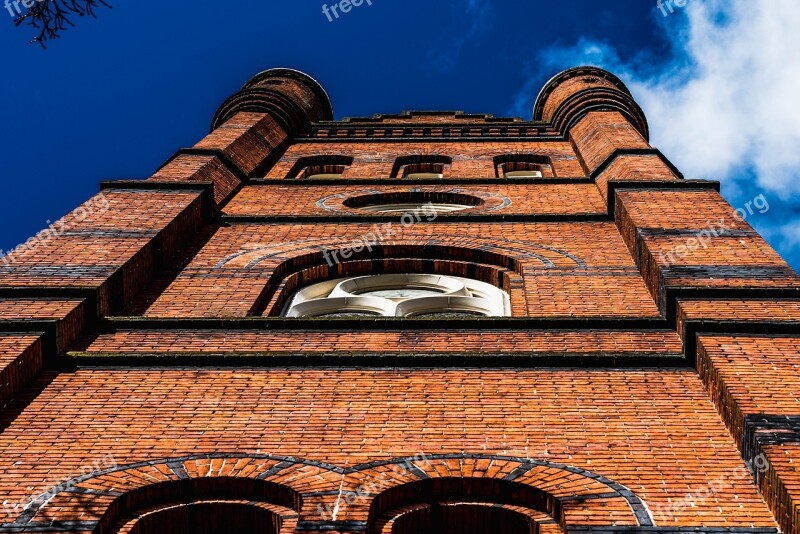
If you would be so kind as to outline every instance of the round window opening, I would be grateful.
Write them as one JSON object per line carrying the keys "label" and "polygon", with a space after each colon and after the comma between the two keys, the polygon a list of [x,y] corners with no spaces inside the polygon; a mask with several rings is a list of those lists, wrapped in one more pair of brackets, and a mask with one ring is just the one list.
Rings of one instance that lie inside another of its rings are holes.
{"label": "round window opening", "polygon": [[343,202],[345,207],[376,213],[384,213],[388,214],[397,213],[422,212],[427,213],[446,213],[466,210],[482,205],[483,201],[481,198],[465,194],[445,192],[400,192],[364,195],[347,199]]}
{"label": "round window opening", "polygon": [[405,317],[451,319],[510,316],[510,303],[508,294],[501,289],[481,281],[458,277],[427,274],[386,274],[338,279],[318,283],[301,290],[294,295],[285,308],[283,315],[289,317],[345,318],[352,319],[375,317]]}

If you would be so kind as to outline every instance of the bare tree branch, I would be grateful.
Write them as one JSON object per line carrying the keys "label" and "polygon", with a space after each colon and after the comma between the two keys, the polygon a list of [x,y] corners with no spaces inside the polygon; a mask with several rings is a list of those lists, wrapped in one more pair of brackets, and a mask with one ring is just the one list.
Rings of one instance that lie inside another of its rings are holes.
{"label": "bare tree branch", "polygon": [[[28,0],[35,2],[29,10],[15,19],[16,27],[25,24],[30,26],[38,31],[38,35],[31,40],[46,48],[45,42],[59,37],[61,32],[75,25],[72,19],[76,15],[80,17],[85,16],[97,17],[95,11],[100,5],[110,8],[112,7],[104,0]],[[14,6],[18,8],[19,2],[15,2]]]}

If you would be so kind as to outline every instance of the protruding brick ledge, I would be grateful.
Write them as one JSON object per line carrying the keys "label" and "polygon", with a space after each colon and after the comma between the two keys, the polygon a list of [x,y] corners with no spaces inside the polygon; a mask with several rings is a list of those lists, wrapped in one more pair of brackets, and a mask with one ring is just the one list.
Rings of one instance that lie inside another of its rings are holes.
{"label": "protruding brick ledge", "polygon": [[618,219],[619,215],[617,212],[617,193],[624,190],[638,191],[667,190],[710,190],[719,192],[721,185],[719,181],[701,180],[636,180],[612,179],[607,182],[608,186],[608,211],[610,216]]}
{"label": "protruding brick ledge", "polygon": [[299,187],[312,186],[321,186],[380,185],[394,187],[412,185],[438,185],[455,187],[462,183],[473,185],[537,185],[568,184],[587,184],[594,183],[591,178],[580,176],[548,177],[534,178],[522,178],[472,177],[457,176],[438,178],[390,178],[378,176],[371,176],[360,178],[344,178],[338,179],[334,182],[312,179],[260,178],[250,178],[248,185],[270,186],[275,185]]}
{"label": "protruding brick ledge", "polygon": [[[104,320],[100,326],[105,333],[84,339],[60,360],[65,366],[236,366],[375,367],[379,368],[410,367],[577,367],[679,368],[690,366],[681,350],[681,341],[674,332],[659,329],[631,330],[633,321],[546,321],[524,320],[517,327],[509,328],[509,322],[469,321],[457,328],[449,321],[400,321],[392,319],[369,325],[351,321],[254,318],[237,320],[119,319]],[[619,328],[598,329],[614,324]],[[413,337],[404,333],[413,328]],[[147,350],[138,349],[146,341]]]}
{"label": "protruding brick ledge", "polygon": [[[744,429],[740,445],[745,461],[752,462],[761,454],[766,446],[790,443],[800,444],[800,415],[775,415],[759,414],[757,415],[745,415],[744,420]],[[760,481],[759,473],[756,473],[756,480]]]}
{"label": "protruding brick ledge", "polygon": [[45,353],[52,354],[66,350],[68,346],[74,342],[88,324],[92,324],[96,318],[94,311],[87,303],[87,299],[56,299],[50,298],[8,299],[0,297],[0,332],[44,332],[44,341]]}
{"label": "protruding brick ledge", "polygon": [[[565,215],[547,214],[489,214],[459,215],[456,211],[455,214],[443,214],[436,217],[438,223],[490,222],[567,222],[571,223],[588,222],[609,222],[608,215],[595,213],[578,213]],[[265,223],[327,223],[336,222],[345,223],[396,222],[399,218],[389,215],[358,215],[337,214],[320,216],[310,215],[279,215],[259,216],[237,215],[223,215],[217,220],[222,223],[238,223],[242,224]]]}
{"label": "protruding brick ledge", "polygon": [[42,368],[44,357],[43,333],[27,333],[18,335],[0,334],[0,409],[5,408],[7,404],[13,400],[19,392]]}
{"label": "protruding brick ledge", "polygon": [[[793,306],[784,316],[784,321],[774,321],[773,328],[791,328],[791,332],[777,334],[765,332],[706,335],[699,337],[697,360],[698,369],[712,399],[734,438],[738,442],[742,455],[763,495],[784,532],[794,534],[800,533],[800,470],[797,466],[800,461],[800,417],[797,413],[797,363],[800,359],[796,322],[792,321],[796,311]],[[739,307],[724,312],[729,316],[741,316],[747,308]],[[730,325],[732,329],[757,329],[755,324]],[[708,305],[704,304],[694,308],[695,316],[703,310],[707,313]],[[761,311],[752,313],[758,318]]]}

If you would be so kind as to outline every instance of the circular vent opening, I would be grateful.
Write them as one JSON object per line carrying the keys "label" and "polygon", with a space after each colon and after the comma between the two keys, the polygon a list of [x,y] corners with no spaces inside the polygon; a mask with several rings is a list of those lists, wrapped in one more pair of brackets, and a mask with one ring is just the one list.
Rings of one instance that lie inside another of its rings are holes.
{"label": "circular vent opening", "polygon": [[483,200],[477,197],[465,194],[444,192],[396,192],[394,193],[372,194],[347,199],[342,203],[347,207],[377,213],[405,213],[417,211],[429,213],[443,213],[461,211],[483,205]]}

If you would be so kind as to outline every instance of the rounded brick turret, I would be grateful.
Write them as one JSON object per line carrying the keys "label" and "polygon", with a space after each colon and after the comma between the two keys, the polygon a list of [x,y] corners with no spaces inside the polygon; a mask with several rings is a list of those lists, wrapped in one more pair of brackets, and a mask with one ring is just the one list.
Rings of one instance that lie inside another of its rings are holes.
{"label": "rounded brick turret", "polygon": [[318,82],[306,74],[296,70],[284,68],[276,68],[264,71],[251,78],[238,92],[226,100],[216,112],[212,122],[211,130],[218,128],[238,112],[255,112],[270,113],[289,133],[296,134],[308,130],[311,123],[333,119],[333,111],[331,102],[326,92]]}
{"label": "rounded brick turret", "polygon": [[629,90],[622,81],[610,72],[594,67],[583,66],[564,71],[548,81],[538,96],[533,111],[533,120],[548,122],[565,134],[590,111],[617,111],[623,114],[645,139],[649,139],[649,129],[644,113],[634,100]]}

